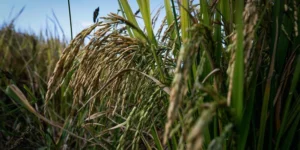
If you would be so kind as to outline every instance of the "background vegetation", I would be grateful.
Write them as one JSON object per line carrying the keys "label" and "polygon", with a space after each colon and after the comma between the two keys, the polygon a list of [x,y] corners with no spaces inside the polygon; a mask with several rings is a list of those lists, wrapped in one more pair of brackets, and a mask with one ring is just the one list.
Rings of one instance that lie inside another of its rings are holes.
{"label": "background vegetation", "polygon": [[[26,33],[15,32],[13,22],[3,25],[0,32],[0,71],[1,100],[0,147],[7,149],[124,149],[294,149],[300,149],[299,138],[300,102],[299,75],[300,71],[299,0],[272,1],[260,0],[235,1],[231,0],[203,0],[195,1],[185,0],[175,1],[164,0],[164,7],[151,14],[150,0],[137,0],[140,9],[134,12],[126,0],[119,0],[121,15],[111,13],[80,33],[67,45],[60,39],[49,32],[38,36]],[[160,23],[158,18],[162,11],[166,15]],[[86,36],[92,36],[88,43],[84,44]],[[138,20],[143,22],[144,26],[137,24]]]}

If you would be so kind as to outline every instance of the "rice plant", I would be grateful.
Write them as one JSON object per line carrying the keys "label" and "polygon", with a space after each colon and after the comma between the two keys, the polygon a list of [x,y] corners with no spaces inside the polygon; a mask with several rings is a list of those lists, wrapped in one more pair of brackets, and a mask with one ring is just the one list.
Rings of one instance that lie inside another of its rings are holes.
{"label": "rice plant", "polygon": [[[34,109],[29,93],[36,90],[24,90],[12,83],[3,84],[8,88],[4,91],[12,100],[35,116],[36,121],[43,121],[45,147],[51,149],[189,149],[193,150],[204,149],[299,149],[299,121],[300,117],[299,84],[300,63],[299,12],[299,0],[274,1],[260,0],[235,1],[231,0],[201,0],[197,1],[189,0],[164,0],[164,8],[152,13],[149,0],[137,0],[139,11],[132,10],[127,0],[119,0],[121,15],[110,13],[79,33],[62,52],[48,81],[46,93],[42,97],[42,106]],[[84,40],[87,36],[91,36],[90,42],[84,45]],[[163,13],[162,20],[157,19]],[[143,26],[139,25],[139,21],[143,21]]]}
{"label": "rice plant", "polygon": [[41,112],[46,91],[47,91],[47,81],[51,75],[56,63],[58,60],[61,52],[65,48],[66,44],[63,40],[55,36],[55,33],[48,31],[42,32],[38,35],[17,31],[13,22],[18,18],[14,18],[10,23],[3,23],[0,29],[0,121],[0,149],[31,149],[44,147],[46,145],[45,140],[42,140],[41,137],[47,137],[48,133],[44,130],[45,124],[25,109],[23,104],[15,93],[10,90],[9,86],[13,85],[23,91],[28,100],[28,105],[34,107],[34,111]]}

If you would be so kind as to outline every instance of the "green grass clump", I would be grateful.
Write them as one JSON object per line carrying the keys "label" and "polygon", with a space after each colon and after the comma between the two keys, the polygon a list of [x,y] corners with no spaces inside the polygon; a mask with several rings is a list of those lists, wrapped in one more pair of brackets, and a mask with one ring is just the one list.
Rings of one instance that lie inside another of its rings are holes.
{"label": "green grass clump", "polygon": [[21,102],[18,99],[11,91],[8,87],[10,85],[16,85],[24,92],[30,103],[37,111],[41,111],[44,103],[44,97],[47,90],[47,81],[51,75],[56,63],[59,58],[62,51],[66,44],[59,39],[49,34],[48,36],[42,35],[35,35],[24,32],[17,31],[14,26],[13,22],[7,24],[3,24],[0,30],[0,89],[0,97],[1,101],[0,103],[1,125],[0,130],[1,138],[0,147],[6,149],[17,149],[21,148],[24,149],[44,147],[46,140],[40,137],[46,137],[48,133],[46,132],[45,125],[36,118],[29,112],[24,109]]}
{"label": "green grass clump", "polygon": [[[42,138],[40,145],[46,148],[69,149],[205,149],[300,149],[299,140],[300,101],[299,100],[300,48],[298,0],[272,2],[266,1],[234,1],[230,0],[210,1],[202,0],[195,2],[184,0],[177,2],[164,0],[164,8],[151,15],[150,0],[137,0],[140,10],[134,14],[127,0],[119,0],[122,16],[112,13],[105,17],[101,17],[101,21],[85,29],[74,38],[61,54],[54,68],[49,69],[54,72],[50,77],[41,71],[39,75],[48,80],[46,92],[40,92],[40,106],[30,101],[39,96],[30,94],[43,88],[21,88],[27,84],[8,83],[2,84],[3,91],[14,103],[20,111],[26,112],[23,116],[35,120],[30,127],[38,130]],[[166,17],[159,23],[155,18],[165,10]],[[84,38],[90,35],[92,37],[88,44],[84,45]],[[138,24],[137,18],[142,18],[144,26]],[[154,26],[160,24],[156,33]],[[8,79],[1,79],[2,83]],[[10,103],[7,97],[6,103]]]}

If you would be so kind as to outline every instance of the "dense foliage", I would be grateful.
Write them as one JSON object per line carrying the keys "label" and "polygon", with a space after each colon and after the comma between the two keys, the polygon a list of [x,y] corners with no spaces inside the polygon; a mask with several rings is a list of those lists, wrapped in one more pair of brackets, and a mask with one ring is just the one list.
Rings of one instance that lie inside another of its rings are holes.
{"label": "dense foliage", "polygon": [[[150,0],[137,0],[140,9],[134,13],[126,0],[119,0],[121,15],[111,13],[80,33],[66,46],[56,38],[42,39],[43,35],[37,36],[16,32],[11,24],[2,28],[0,32],[1,74],[0,84],[1,88],[1,106],[0,147],[8,148],[27,148],[63,149],[223,149],[299,149],[300,91],[299,77],[300,71],[299,0],[274,1],[260,0],[235,1],[231,0],[202,0],[198,1],[182,0],[176,1],[164,0],[164,5],[151,15]],[[83,44],[87,36],[91,37],[88,43]],[[141,27],[137,22],[143,22]]]}

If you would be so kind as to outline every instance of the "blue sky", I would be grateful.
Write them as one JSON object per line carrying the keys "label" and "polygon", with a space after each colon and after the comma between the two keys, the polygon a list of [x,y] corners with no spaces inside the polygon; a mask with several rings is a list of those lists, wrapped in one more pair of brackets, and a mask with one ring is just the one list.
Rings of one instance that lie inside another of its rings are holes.
{"label": "blue sky", "polygon": [[[15,24],[17,29],[25,31],[32,31],[38,33],[45,30],[48,23],[48,29],[54,29],[53,22],[52,24],[51,19],[55,20],[52,13],[52,9],[55,14],[63,29],[67,39],[70,39],[69,15],[68,12],[68,0],[0,0],[0,25],[4,22],[9,22],[20,11],[23,6],[25,6],[25,9],[21,15],[17,20]],[[93,23],[93,12],[99,5],[100,9],[99,16],[105,16],[111,12],[116,13],[119,8],[118,0],[70,0],[71,6],[72,15],[73,31],[73,36],[74,36],[86,27],[87,27]],[[163,0],[151,0],[151,10],[158,9],[159,6],[163,5]],[[127,0],[131,6],[133,11],[137,10],[138,6],[136,0]]]}

